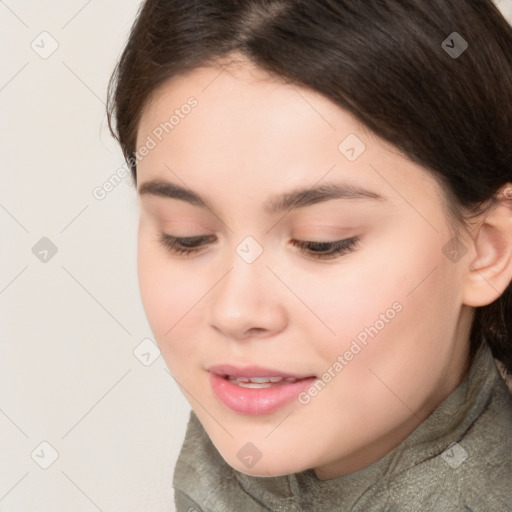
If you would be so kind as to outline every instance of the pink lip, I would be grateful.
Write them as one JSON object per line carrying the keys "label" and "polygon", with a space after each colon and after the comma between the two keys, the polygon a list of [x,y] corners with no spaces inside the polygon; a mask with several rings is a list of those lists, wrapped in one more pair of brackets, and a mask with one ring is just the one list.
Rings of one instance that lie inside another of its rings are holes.
{"label": "pink lip", "polygon": [[[296,399],[299,394],[307,389],[316,379],[316,377],[310,377],[291,383],[280,384],[266,388],[258,389],[253,389],[241,387],[228,381],[228,379],[215,373],[210,373],[210,382],[214,393],[223,404],[230,409],[236,412],[249,415],[258,415],[269,414],[283,407]],[[262,377],[267,376],[284,376],[295,377],[292,375],[273,374],[269,373],[256,375],[253,373],[238,376],[258,376]]]}
{"label": "pink lip", "polygon": [[207,370],[222,377],[226,376],[243,377],[277,377],[290,378],[303,379],[314,376],[310,375],[292,374],[273,369],[256,366],[235,367],[235,366],[227,364],[217,365],[208,368]]}

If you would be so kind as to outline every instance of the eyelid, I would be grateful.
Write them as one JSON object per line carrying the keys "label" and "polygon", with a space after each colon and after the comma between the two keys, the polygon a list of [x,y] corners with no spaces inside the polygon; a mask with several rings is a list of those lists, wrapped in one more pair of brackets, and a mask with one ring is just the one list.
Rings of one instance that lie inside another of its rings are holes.
{"label": "eyelid", "polygon": [[[201,242],[206,242],[211,239],[216,237],[213,235],[201,235],[182,237],[177,237],[163,233],[162,234],[167,240],[184,245],[191,244],[191,247],[195,247],[205,245]],[[194,241],[196,243],[194,246]]]}
{"label": "eyelid", "polygon": [[[298,240],[294,239],[290,241],[291,245],[297,247],[300,252],[307,255],[310,259],[325,260],[336,259],[354,250],[358,245],[360,241],[360,236],[354,236],[352,237],[334,241],[312,241]],[[199,253],[206,243],[196,243],[199,242],[208,242],[209,239],[215,238],[215,235],[201,235],[186,237],[177,237],[164,233],[160,233],[159,243],[169,251],[174,254],[185,255],[190,255],[195,253]],[[328,246],[329,252],[315,251],[307,248],[309,247]]]}

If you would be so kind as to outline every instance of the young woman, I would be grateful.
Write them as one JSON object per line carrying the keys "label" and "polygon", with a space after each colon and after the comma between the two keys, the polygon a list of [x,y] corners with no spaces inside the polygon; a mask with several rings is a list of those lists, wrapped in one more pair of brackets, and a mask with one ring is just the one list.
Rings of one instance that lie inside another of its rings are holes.
{"label": "young woman", "polygon": [[108,111],[110,125],[131,168],[139,199],[138,275],[145,312],[168,367],[192,407],[184,443],[173,475],[177,511],[445,511],[512,511],[512,397],[495,363],[512,372],[512,30],[491,0],[195,0],[145,0],[110,83]]}

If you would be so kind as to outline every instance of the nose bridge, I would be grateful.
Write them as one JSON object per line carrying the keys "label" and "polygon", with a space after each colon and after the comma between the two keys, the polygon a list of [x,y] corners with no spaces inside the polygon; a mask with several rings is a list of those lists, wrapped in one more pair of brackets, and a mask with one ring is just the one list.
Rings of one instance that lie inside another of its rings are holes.
{"label": "nose bridge", "polygon": [[264,273],[269,271],[265,268],[266,259],[264,252],[263,247],[253,236],[246,236],[236,247],[229,260],[230,270],[224,278],[219,284],[219,289],[217,295],[217,300],[222,300],[226,305],[229,304],[229,308],[242,309],[251,303],[253,307],[259,301],[258,297],[260,289],[260,285],[265,279]]}
{"label": "nose bridge", "polygon": [[268,331],[279,329],[284,317],[282,307],[279,303],[277,290],[271,290],[273,275],[266,267],[268,259],[262,245],[253,236],[246,236],[236,247],[228,261],[229,269],[213,291],[210,303],[210,324],[227,335],[234,337],[243,337],[248,330]]}

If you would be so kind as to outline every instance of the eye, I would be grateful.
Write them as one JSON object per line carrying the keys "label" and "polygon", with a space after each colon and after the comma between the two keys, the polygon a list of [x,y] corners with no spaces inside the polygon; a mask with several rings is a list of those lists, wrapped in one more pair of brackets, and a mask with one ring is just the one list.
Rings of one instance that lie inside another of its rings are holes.
{"label": "eye", "polygon": [[[313,258],[320,259],[332,259],[348,253],[355,249],[359,241],[358,236],[333,242],[301,241],[292,239],[291,243],[298,248],[301,253],[304,253]],[[191,237],[174,237],[165,233],[161,233],[159,243],[169,251],[174,254],[187,256],[200,251],[202,246],[206,245],[210,241],[215,238],[213,235],[203,235]]]}
{"label": "eye", "polygon": [[292,245],[298,247],[299,251],[305,253],[314,258],[319,259],[333,259],[353,251],[356,247],[359,241],[359,237],[355,236],[347,239],[331,242],[317,242],[292,240]]}
{"label": "eye", "polygon": [[160,245],[166,248],[171,253],[182,255],[188,255],[199,251],[201,246],[203,245],[213,238],[213,236],[203,235],[192,237],[186,237],[182,238],[174,237],[165,233],[161,233],[159,240]]}

